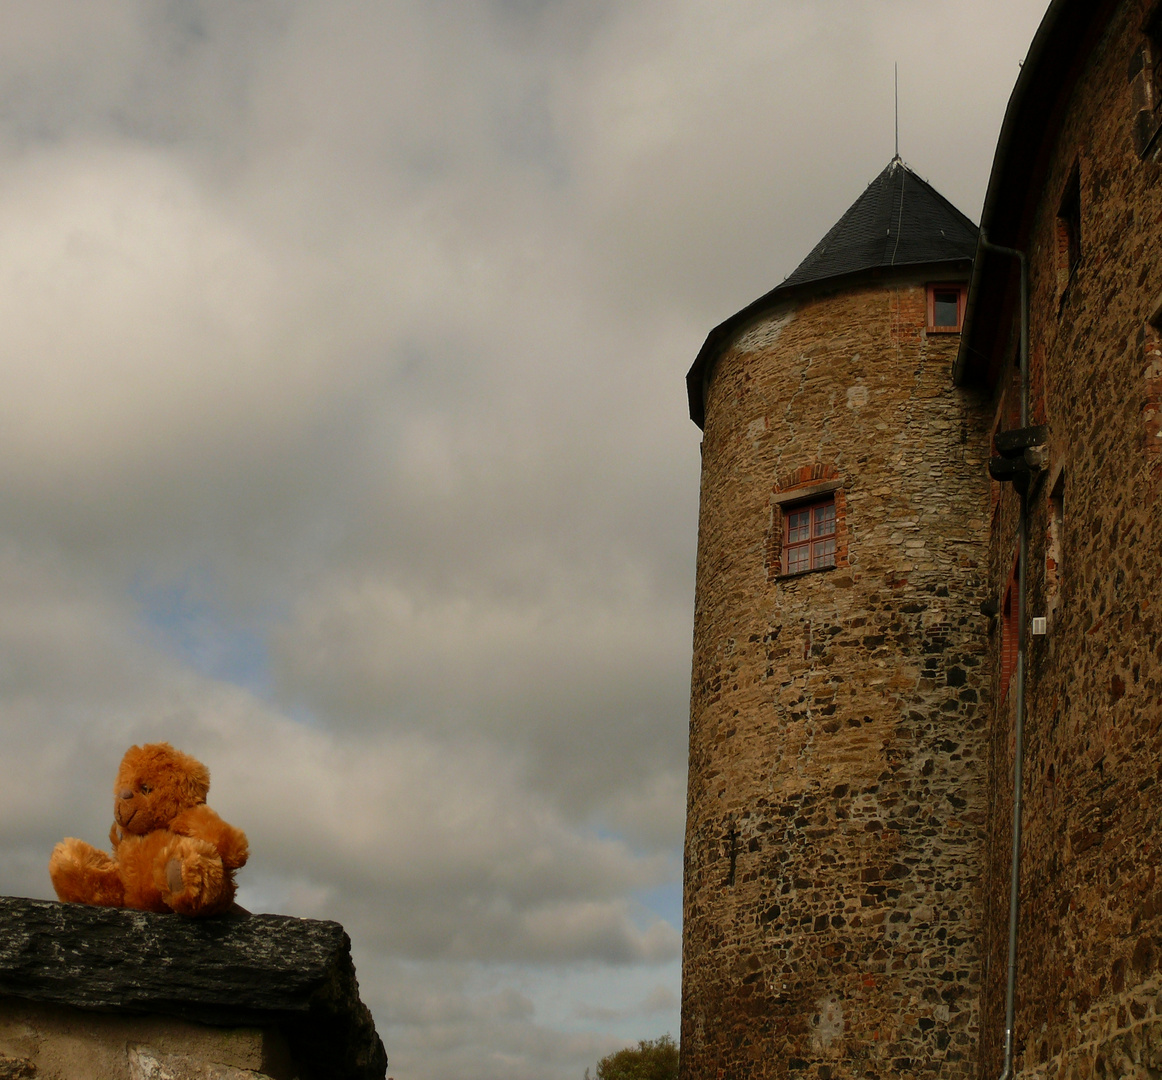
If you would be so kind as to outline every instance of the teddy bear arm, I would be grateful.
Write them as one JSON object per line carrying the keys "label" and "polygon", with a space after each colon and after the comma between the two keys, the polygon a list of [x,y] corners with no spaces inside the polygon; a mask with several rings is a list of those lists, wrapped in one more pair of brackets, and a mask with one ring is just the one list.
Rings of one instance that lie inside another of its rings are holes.
{"label": "teddy bear arm", "polygon": [[227,823],[206,805],[202,804],[182,812],[169,825],[170,831],[185,836],[206,841],[217,849],[224,867],[230,870],[238,869],[246,863],[248,856],[248,842],[244,832]]}

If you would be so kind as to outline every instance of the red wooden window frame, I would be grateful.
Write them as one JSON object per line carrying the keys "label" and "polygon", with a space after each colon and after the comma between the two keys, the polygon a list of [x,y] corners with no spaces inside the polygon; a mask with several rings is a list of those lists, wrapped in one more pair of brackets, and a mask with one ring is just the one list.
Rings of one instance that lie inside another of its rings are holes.
{"label": "red wooden window frame", "polygon": [[[959,333],[962,328],[967,298],[967,287],[961,283],[932,283],[927,286],[927,328],[929,332],[940,333]],[[936,299],[937,293],[951,294],[955,291],[957,298],[957,313],[955,325],[936,325]]]}
{"label": "red wooden window frame", "polygon": [[783,538],[782,571],[786,576],[836,566],[837,519],[834,493],[822,498],[786,506],[783,510]]}
{"label": "red wooden window frame", "polygon": [[1058,271],[1067,283],[1080,264],[1082,255],[1081,240],[1081,197],[1079,164],[1075,162],[1065,186],[1058,211],[1057,230]]}
{"label": "red wooden window frame", "polygon": [[1156,112],[1162,104],[1162,5],[1157,5],[1148,18],[1144,27],[1145,34],[1149,42],[1150,84],[1152,91],[1152,105]]}
{"label": "red wooden window frame", "polygon": [[1012,676],[1017,666],[1019,633],[1018,612],[1018,568],[1015,564],[1004,596],[1001,617],[1001,661],[1000,700],[1005,700]]}

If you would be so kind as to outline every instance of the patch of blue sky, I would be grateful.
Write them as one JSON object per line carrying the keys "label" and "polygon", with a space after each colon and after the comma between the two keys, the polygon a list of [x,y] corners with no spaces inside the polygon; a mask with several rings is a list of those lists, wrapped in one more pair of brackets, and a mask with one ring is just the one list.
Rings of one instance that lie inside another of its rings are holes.
{"label": "patch of blue sky", "polygon": [[151,643],[205,676],[240,686],[265,699],[271,696],[272,685],[268,638],[270,620],[252,616],[244,619],[225,610],[218,598],[220,592],[207,573],[191,573],[180,580],[159,582],[140,575],[131,583],[130,592],[137,605],[150,638]]}
{"label": "patch of blue sky", "polygon": [[680,931],[682,926],[682,910],[683,888],[680,872],[678,878],[646,890],[640,890],[634,894],[634,900],[648,913],[647,921],[652,921],[648,916],[656,916]]}
{"label": "patch of blue sky", "polygon": [[[669,855],[671,872],[667,880],[651,887],[635,891],[631,896],[637,908],[633,914],[635,923],[642,930],[658,917],[680,931],[682,924],[682,850],[676,847]],[[598,839],[627,844],[636,855],[645,857],[648,853],[634,848],[624,836],[607,827],[597,824],[591,830]]]}

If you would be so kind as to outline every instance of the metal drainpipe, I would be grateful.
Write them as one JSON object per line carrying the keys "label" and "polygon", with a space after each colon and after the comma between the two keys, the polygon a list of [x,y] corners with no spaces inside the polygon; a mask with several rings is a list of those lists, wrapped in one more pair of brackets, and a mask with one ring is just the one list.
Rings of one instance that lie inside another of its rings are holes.
{"label": "metal drainpipe", "polygon": [[[1023,735],[1025,714],[1026,632],[1026,580],[1028,533],[1028,488],[1021,488],[1018,533],[1018,650],[1016,672],[1016,702],[1009,921],[1004,1064],[999,1080],[1009,1080],[1013,1071],[1013,1057],[1017,946],[1019,919],[1020,857],[1022,822],[1022,791]],[[1029,381],[1028,348],[1028,303],[1027,264],[1024,252],[990,243],[982,229],[980,235],[981,249],[1018,258],[1020,270],[1020,427],[1028,427]]]}

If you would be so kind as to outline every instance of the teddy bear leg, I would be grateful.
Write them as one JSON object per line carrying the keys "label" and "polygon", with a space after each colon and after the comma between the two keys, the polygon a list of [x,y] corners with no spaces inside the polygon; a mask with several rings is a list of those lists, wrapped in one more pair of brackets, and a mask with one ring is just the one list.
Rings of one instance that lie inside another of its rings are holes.
{"label": "teddy bear leg", "polygon": [[105,853],[78,839],[68,837],[54,848],[49,864],[50,876],[59,899],[66,902],[76,902],[102,906],[123,906],[124,892],[117,863]]}
{"label": "teddy bear leg", "polygon": [[235,889],[232,877],[224,867],[220,856],[212,845],[204,841],[187,837],[177,837],[165,848],[156,865],[155,877],[164,902],[175,912],[186,915],[215,915],[227,910],[232,903]]}

